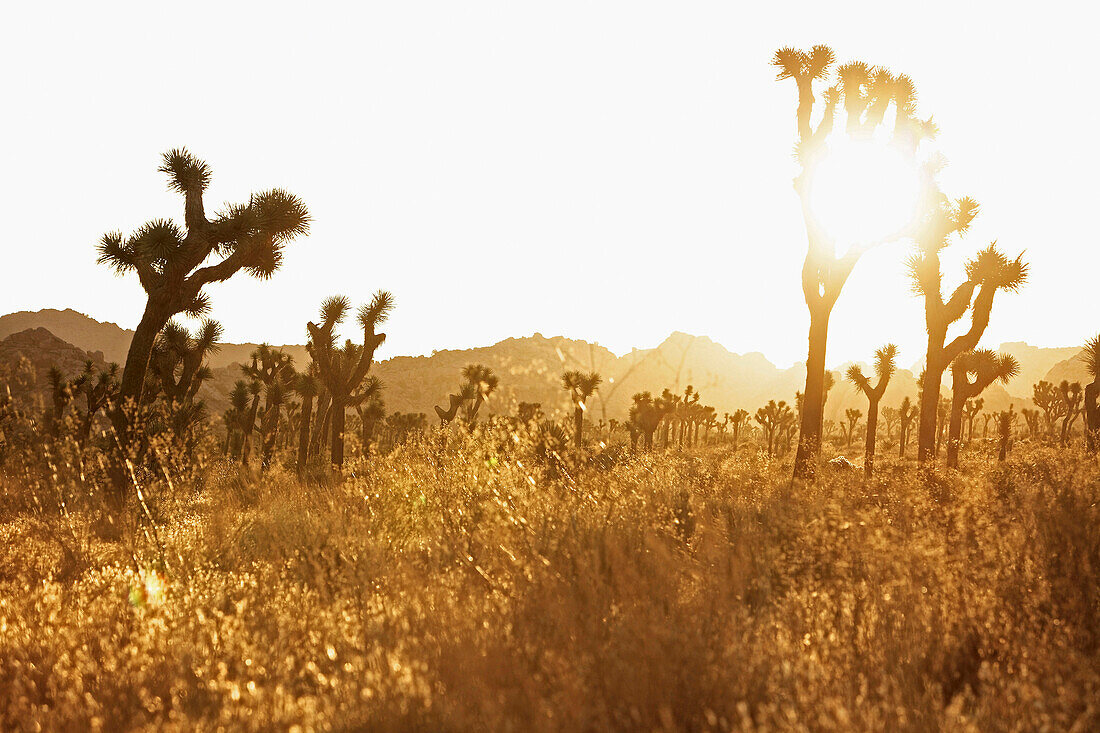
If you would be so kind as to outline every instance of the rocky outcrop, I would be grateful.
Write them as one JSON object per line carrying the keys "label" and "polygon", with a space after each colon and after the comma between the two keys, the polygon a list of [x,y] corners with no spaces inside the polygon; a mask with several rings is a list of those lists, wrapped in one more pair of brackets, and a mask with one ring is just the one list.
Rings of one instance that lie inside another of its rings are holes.
{"label": "rocky outcrop", "polygon": [[[91,359],[99,367],[106,365],[102,351],[87,352],[57,337],[47,329],[39,327],[12,334],[0,341],[0,382],[7,384],[17,399],[24,398],[48,388],[48,371],[55,366],[68,378],[72,378],[82,371],[87,360]],[[33,372],[33,380],[27,372],[28,363]],[[14,378],[18,371],[19,379]]]}

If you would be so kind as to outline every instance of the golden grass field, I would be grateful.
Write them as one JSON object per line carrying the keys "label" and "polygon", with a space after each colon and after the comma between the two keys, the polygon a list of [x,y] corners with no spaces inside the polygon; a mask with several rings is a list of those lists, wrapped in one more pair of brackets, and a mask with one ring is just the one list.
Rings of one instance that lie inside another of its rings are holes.
{"label": "golden grass field", "polygon": [[298,478],[280,467],[261,478],[213,460],[172,480],[139,477],[146,503],[111,524],[88,492],[94,466],[83,476],[70,455],[56,454],[53,479],[36,483],[7,476],[0,523],[0,724],[3,730],[445,730],[953,731],[1100,730],[1100,467],[1076,453],[1022,444],[1000,465],[985,446],[964,456],[964,471],[926,483],[911,463],[884,456],[877,479],[865,485],[858,471],[830,473],[814,486],[790,486],[790,463],[770,460],[752,445],[631,456],[618,446],[554,474],[533,450],[503,430],[428,435],[366,464],[351,462],[345,482]]}

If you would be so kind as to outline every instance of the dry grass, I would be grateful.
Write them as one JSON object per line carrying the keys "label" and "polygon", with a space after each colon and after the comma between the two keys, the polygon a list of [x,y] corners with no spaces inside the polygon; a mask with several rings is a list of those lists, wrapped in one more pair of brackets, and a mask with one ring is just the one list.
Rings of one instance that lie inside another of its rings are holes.
{"label": "dry grass", "polygon": [[0,536],[0,728],[86,729],[585,730],[1097,730],[1100,726],[1100,470],[1080,457],[1037,448],[1018,452],[1005,467],[975,455],[963,473],[927,486],[909,468],[886,461],[873,485],[839,473],[812,487],[789,487],[787,469],[746,448],[630,458],[611,453],[553,480],[532,452],[492,436],[453,437],[445,450],[433,438],[352,469],[345,484],[297,480],[280,469],[257,482],[215,462],[194,478],[147,485],[150,521],[131,518],[109,527],[91,502],[70,501],[67,515],[44,495],[80,495],[80,474],[62,471],[32,490],[10,483]]}

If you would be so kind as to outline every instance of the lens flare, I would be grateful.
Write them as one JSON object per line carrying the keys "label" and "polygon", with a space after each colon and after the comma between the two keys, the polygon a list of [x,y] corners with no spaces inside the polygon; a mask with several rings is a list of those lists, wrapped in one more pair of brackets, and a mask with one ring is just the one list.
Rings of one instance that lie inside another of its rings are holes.
{"label": "lens flare", "polygon": [[915,160],[890,144],[876,140],[854,141],[845,137],[831,142],[827,154],[813,167],[810,179],[809,203],[812,213],[825,232],[840,244],[871,244],[897,236],[916,217],[920,192],[920,176]]}

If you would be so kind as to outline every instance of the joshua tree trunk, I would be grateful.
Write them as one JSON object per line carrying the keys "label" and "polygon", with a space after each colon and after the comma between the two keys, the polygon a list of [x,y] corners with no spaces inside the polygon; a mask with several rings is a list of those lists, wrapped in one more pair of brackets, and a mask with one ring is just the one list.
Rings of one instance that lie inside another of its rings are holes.
{"label": "joshua tree trunk", "polygon": [[303,474],[309,455],[310,434],[311,422],[313,407],[313,395],[303,396],[301,411],[299,431],[299,441],[297,459],[297,470],[299,475]]}
{"label": "joshua tree trunk", "polygon": [[252,406],[249,411],[245,428],[243,432],[242,451],[242,465],[247,466],[250,459],[252,447],[252,438],[254,431],[255,422],[258,411],[259,403],[259,397],[258,395],[253,398]]}
{"label": "joshua tree trunk", "polygon": [[1009,444],[1010,428],[1001,425],[1000,436],[1000,443],[998,459],[1001,463],[1006,460],[1008,451]]}
{"label": "joshua tree trunk", "polygon": [[946,463],[948,468],[957,468],[958,464],[958,459],[961,441],[962,419],[963,408],[965,404],[965,398],[959,399],[953,397],[948,428]]}
{"label": "joshua tree trunk", "polygon": [[273,455],[278,434],[279,410],[277,406],[273,406],[269,404],[265,408],[265,413],[263,423],[261,427],[262,435],[261,470],[266,471],[270,466],[272,455]]}
{"label": "joshua tree trunk", "polygon": [[579,448],[582,443],[584,410],[578,403],[574,410],[574,421],[576,446]]}
{"label": "joshua tree trunk", "polygon": [[346,405],[334,399],[330,413],[331,423],[331,462],[333,469],[337,471],[342,470],[344,459],[344,436],[346,420]]}
{"label": "joshua tree trunk", "polygon": [[1086,450],[1091,454],[1095,454],[1100,448],[1100,379],[1085,386],[1083,408],[1085,418]]}
{"label": "joshua tree trunk", "polygon": [[866,432],[865,449],[864,470],[865,478],[870,479],[873,474],[876,446],[878,413],[879,411],[879,400],[869,400]]}
{"label": "joshua tree trunk", "polygon": [[794,478],[805,480],[812,480],[816,474],[817,460],[820,452],[824,405],[824,377],[828,329],[831,306],[820,304],[816,307],[810,306],[811,323],[809,333],[809,346],[807,362],[807,372],[801,417],[799,442],[795,459]]}

